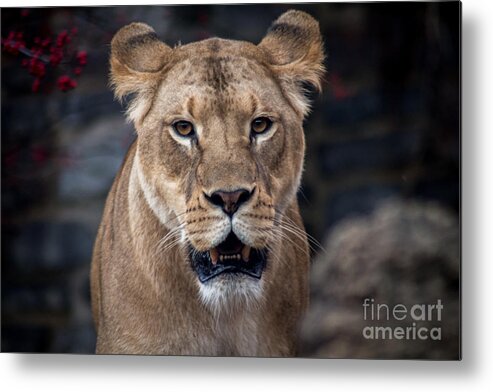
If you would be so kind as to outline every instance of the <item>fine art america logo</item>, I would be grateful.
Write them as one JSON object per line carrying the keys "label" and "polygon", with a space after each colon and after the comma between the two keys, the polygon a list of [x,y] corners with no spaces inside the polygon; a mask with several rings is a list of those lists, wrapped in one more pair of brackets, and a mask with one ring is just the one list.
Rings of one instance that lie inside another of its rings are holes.
{"label": "fine art america logo", "polygon": [[[363,319],[369,323],[362,330],[363,338],[369,339],[423,340],[441,340],[441,327],[436,325],[441,323],[443,306],[441,300],[438,298],[435,304],[416,304],[409,306],[402,304],[389,305],[384,303],[376,303],[373,298],[365,298],[363,302]],[[427,327],[422,324],[428,324],[433,323],[433,327]]]}

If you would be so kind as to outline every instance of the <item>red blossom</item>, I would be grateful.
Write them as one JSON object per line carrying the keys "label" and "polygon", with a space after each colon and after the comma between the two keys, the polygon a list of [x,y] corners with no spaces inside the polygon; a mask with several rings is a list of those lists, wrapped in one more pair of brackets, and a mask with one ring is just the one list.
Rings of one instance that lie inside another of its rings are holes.
{"label": "red blossom", "polygon": [[59,65],[63,58],[63,51],[57,48],[53,48],[53,47],[50,49],[51,53],[49,59],[51,65],[54,66]]}
{"label": "red blossom", "polygon": [[67,31],[65,30],[62,31],[62,32],[58,34],[56,41],[56,46],[61,47],[62,47],[71,42],[71,39]]}
{"label": "red blossom", "polygon": [[79,51],[76,56],[77,60],[81,66],[83,66],[87,64],[87,52],[85,51]]}
{"label": "red blossom", "polygon": [[48,37],[44,39],[40,42],[40,45],[44,48],[48,47],[49,46],[51,42],[51,38],[49,37]]}
{"label": "red blossom", "polygon": [[74,88],[77,86],[77,82],[69,77],[68,75],[63,75],[58,78],[57,83],[59,89],[64,92]]}
{"label": "red blossom", "polygon": [[35,59],[39,59],[39,57],[43,55],[43,50],[39,48],[35,47],[32,47],[31,50],[31,57]]}
{"label": "red blossom", "polygon": [[25,43],[23,39],[23,33],[21,32],[10,31],[7,37],[8,38],[2,38],[2,42],[3,48],[6,52],[16,55],[18,54],[20,49],[25,47]]}
{"label": "red blossom", "polygon": [[41,61],[35,58],[32,58],[29,64],[29,73],[40,78],[44,77],[46,73],[46,68],[45,64]]}
{"label": "red blossom", "polygon": [[20,41],[16,43],[15,46],[16,49],[20,49],[25,48],[25,44],[24,41]]}
{"label": "red blossom", "polygon": [[[26,68],[29,73],[34,77],[31,87],[33,92],[38,92],[41,86],[42,80],[50,72],[61,64],[70,64],[73,70],[73,75],[77,76],[81,75],[83,68],[87,63],[87,52],[74,50],[71,46],[72,39],[79,32],[75,26],[62,31],[56,35],[52,35],[51,33],[34,35],[21,31],[10,30],[6,37],[1,37],[1,44],[3,51],[16,55],[21,53],[29,58],[24,58],[19,62],[21,67]],[[77,86],[76,80],[66,74],[64,74],[56,79],[57,87],[62,91],[67,91],[73,89]],[[20,11],[21,16],[27,16],[30,11],[26,9]],[[26,46],[26,38],[31,44],[27,50]],[[44,91],[51,91],[50,86]]]}

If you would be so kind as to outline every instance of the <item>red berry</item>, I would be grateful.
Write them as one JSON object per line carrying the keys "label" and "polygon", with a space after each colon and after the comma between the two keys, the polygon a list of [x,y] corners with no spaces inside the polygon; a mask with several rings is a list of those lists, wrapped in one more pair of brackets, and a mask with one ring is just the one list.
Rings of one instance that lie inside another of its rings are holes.
{"label": "red berry", "polygon": [[69,77],[68,75],[63,75],[58,78],[57,83],[59,89],[64,92],[74,88],[77,86],[77,82]]}
{"label": "red berry", "polygon": [[43,41],[42,39],[41,46],[45,48],[46,47],[51,43],[51,39],[52,38],[49,37],[45,38]]}
{"label": "red berry", "polygon": [[34,58],[30,60],[29,69],[30,74],[31,74],[40,78],[44,77],[46,73],[46,67],[44,63]]}
{"label": "red berry", "polygon": [[70,38],[66,30],[64,30],[58,34],[56,41],[56,46],[61,47],[65,46],[66,44],[70,42]]}
{"label": "red berry", "polygon": [[80,65],[83,66],[87,64],[87,52],[85,51],[79,51],[76,56],[77,59]]}
{"label": "red berry", "polygon": [[63,54],[61,50],[53,50],[49,57],[50,64],[53,66],[57,66],[61,62],[63,58]]}

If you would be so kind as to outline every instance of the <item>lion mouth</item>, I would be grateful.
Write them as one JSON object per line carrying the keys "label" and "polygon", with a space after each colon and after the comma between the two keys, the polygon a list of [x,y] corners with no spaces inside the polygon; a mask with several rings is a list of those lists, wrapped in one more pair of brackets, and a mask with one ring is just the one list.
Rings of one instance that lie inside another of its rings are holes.
{"label": "lion mouth", "polygon": [[200,281],[204,283],[222,274],[244,274],[256,279],[260,279],[266,264],[267,254],[267,249],[256,249],[242,243],[232,231],[223,242],[214,248],[204,252],[200,252],[191,248],[191,261],[192,267],[197,274]]}

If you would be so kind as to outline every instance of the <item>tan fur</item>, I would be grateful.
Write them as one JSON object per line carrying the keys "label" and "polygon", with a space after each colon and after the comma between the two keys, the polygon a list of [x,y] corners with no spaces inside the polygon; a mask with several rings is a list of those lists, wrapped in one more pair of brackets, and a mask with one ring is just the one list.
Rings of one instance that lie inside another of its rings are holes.
{"label": "tan fur", "polygon": [[[303,118],[309,108],[301,86],[305,82],[320,88],[323,52],[318,23],[306,13],[290,10],[279,18],[259,45],[215,38],[171,49],[159,40],[149,26],[137,22],[121,29],[112,40],[111,79],[117,98],[135,94],[127,114],[135,125],[137,136],[109,193],[94,249],[91,276],[92,307],[97,330],[97,353],[115,353],[191,355],[295,356],[298,325],[308,301],[309,250],[296,198],[302,171],[304,151]],[[241,241],[255,248],[269,247],[269,258],[261,279],[220,276],[205,284],[200,283],[190,264],[187,249],[188,243],[199,251],[206,251],[224,240],[231,229]],[[230,219],[203,196],[219,189],[232,191],[241,188],[253,191],[253,196]],[[254,139],[250,139],[250,122],[259,116],[270,116],[275,120],[271,131]],[[197,140],[181,138],[172,130],[172,123],[178,120],[192,121],[196,128]]]}

